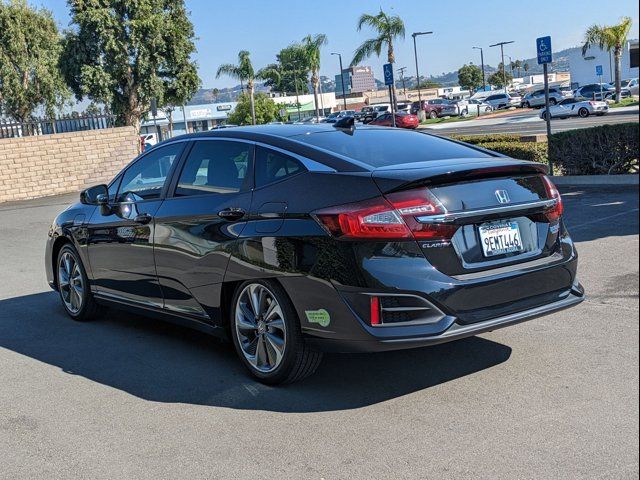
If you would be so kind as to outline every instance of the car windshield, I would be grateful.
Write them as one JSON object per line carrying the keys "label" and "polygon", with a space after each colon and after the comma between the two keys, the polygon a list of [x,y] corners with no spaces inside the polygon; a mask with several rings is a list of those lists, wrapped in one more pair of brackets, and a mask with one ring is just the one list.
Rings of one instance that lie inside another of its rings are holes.
{"label": "car windshield", "polygon": [[390,129],[390,130],[361,128],[349,133],[334,131],[298,135],[291,138],[353,159],[375,168],[394,165],[454,158],[485,158],[489,155],[469,147],[437,137],[417,132]]}

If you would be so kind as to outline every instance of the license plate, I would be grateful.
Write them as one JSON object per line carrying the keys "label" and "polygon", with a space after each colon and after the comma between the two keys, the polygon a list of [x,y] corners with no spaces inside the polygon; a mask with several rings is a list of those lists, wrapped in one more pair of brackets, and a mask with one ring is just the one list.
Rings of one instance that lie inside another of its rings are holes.
{"label": "license plate", "polygon": [[479,226],[479,231],[484,257],[492,257],[508,253],[518,252],[524,250],[518,224],[515,222],[503,222],[499,223],[492,223]]}

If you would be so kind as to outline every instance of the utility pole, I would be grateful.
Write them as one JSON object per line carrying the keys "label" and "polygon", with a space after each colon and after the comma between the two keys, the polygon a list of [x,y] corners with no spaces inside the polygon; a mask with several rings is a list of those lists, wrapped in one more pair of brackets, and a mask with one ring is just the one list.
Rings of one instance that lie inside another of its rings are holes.
{"label": "utility pole", "polygon": [[344,81],[344,75],[343,68],[342,57],[340,53],[331,53],[331,55],[337,55],[339,58],[340,74],[342,90],[344,110],[347,110],[346,93],[346,91]]}
{"label": "utility pole", "polygon": [[504,88],[505,94],[507,91],[506,72],[505,68],[504,57],[504,45],[514,43],[514,41],[505,41],[507,42],[502,42],[494,44],[489,46],[492,47],[500,46],[501,52],[502,65],[503,81]]}
{"label": "utility pole", "polygon": [[483,81],[483,91],[486,91],[486,82],[485,69],[483,53],[483,48],[481,47],[474,46],[473,49],[477,49],[480,50],[481,58],[482,79]]}
{"label": "utility pole", "polygon": [[407,95],[406,90],[406,85],[404,75],[404,71],[405,71],[407,67],[402,67],[398,69],[398,71],[400,74],[401,78],[401,82],[402,84],[405,97],[405,101],[407,99],[406,96]]}
{"label": "utility pole", "polygon": [[418,95],[419,106],[418,113],[423,112],[421,97],[420,80],[419,70],[418,65],[417,48],[416,39],[418,36],[425,35],[433,34],[432,30],[427,32],[416,32],[412,33],[414,48],[414,52],[416,71],[416,75]]}

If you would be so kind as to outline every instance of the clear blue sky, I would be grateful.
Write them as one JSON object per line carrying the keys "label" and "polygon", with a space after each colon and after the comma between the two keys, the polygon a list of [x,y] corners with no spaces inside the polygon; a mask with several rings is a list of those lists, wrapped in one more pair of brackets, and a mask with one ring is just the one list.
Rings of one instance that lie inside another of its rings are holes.
{"label": "clear blue sky", "polygon": [[[535,56],[535,40],[537,36],[552,35],[554,51],[579,45],[587,27],[594,23],[603,24],[614,23],[623,15],[632,17],[634,23],[630,38],[638,38],[639,5],[637,0],[530,0],[524,2],[509,0],[324,0],[320,1],[298,0],[186,0],[197,38],[197,59],[203,84],[207,88],[233,86],[236,82],[227,78],[215,79],[215,72],[219,64],[236,61],[238,50],[250,50],[256,69],[272,62],[280,49],[308,34],[325,33],[330,43],[323,49],[321,74],[332,77],[338,72],[337,59],[331,52],[342,52],[345,64],[350,62],[353,52],[361,42],[372,35],[367,29],[357,33],[356,23],[361,13],[376,13],[381,6],[385,11],[399,15],[405,21],[407,38],[396,45],[396,67],[407,66],[409,75],[415,75],[411,32],[433,30],[435,35],[418,38],[418,51],[421,75],[429,75],[452,71],[469,62],[479,63],[479,52],[470,48],[475,45],[486,47],[496,42],[514,40],[515,44],[507,46],[505,52],[513,58],[531,58]],[[69,23],[68,9],[65,0],[29,0],[30,4],[51,9],[60,26],[65,29]],[[499,61],[499,48],[485,48],[485,62],[496,66]],[[377,78],[382,78],[382,65],[386,60],[373,57],[367,64],[372,65]]]}

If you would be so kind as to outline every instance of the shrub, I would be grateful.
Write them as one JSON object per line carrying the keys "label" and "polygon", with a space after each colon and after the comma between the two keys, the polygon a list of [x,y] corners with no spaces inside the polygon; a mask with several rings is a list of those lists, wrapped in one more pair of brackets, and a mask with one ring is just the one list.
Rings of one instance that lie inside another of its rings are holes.
{"label": "shrub", "polygon": [[548,159],[547,148],[547,143],[519,142],[491,142],[478,144],[478,146],[506,155],[515,159],[525,160],[542,163],[547,163]]}
{"label": "shrub", "polygon": [[551,135],[549,142],[549,155],[555,165],[559,167],[564,175],[630,174],[638,172],[639,133],[637,123],[605,125],[596,127],[562,132]]}
{"label": "shrub", "polygon": [[520,142],[520,135],[512,134],[492,134],[490,135],[452,135],[451,138],[460,141],[476,145],[479,145],[487,143],[504,142]]}

